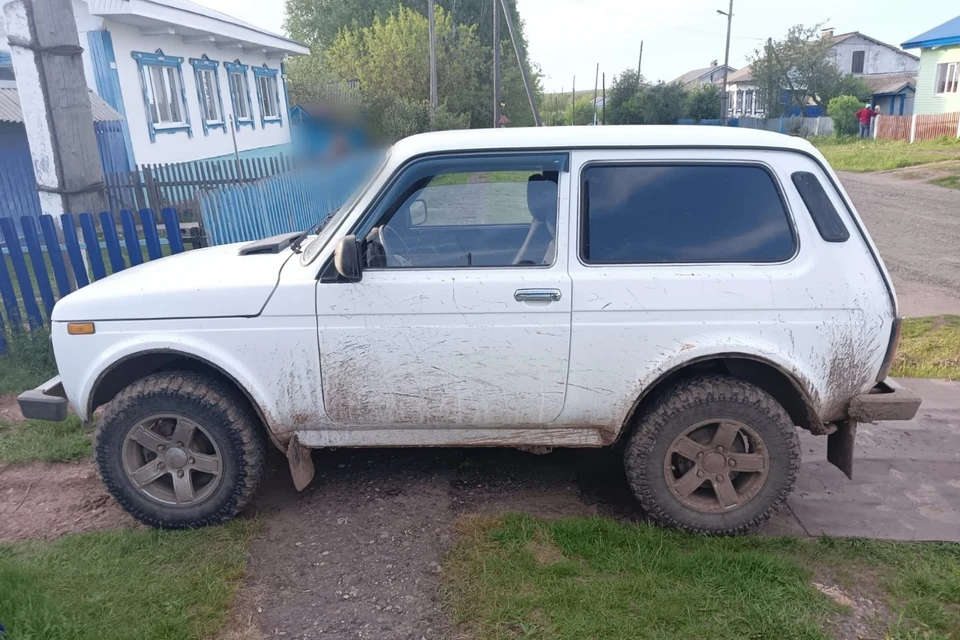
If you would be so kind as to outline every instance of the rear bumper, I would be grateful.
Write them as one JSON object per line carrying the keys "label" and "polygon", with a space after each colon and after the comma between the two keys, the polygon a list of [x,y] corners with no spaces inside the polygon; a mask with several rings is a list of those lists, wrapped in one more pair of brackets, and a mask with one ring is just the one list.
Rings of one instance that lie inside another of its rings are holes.
{"label": "rear bumper", "polygon": [[18,402],[23,418],[58,422],[66,419],[68,402],[59,375],[49,380],[35,389],[23,392],[18,397]]}
{"label": "rear bumper", "polygon": [[877,385],[867,393],[856,396],[849,403],[848,414],[850,419],[860,422],[870,422],[896,420],[909,420],[915,417],[921,404],[921,397],[914,392],[901,386],[893,380],[888,378]]}

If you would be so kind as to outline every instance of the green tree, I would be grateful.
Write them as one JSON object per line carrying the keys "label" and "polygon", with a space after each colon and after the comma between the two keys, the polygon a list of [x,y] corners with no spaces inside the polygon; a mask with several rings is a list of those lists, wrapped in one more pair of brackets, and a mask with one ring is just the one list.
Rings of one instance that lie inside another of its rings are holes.
{"label": "green tree", "polygon": [[592,97],[584,97],[577,101],[574,105],[568,106],[564,115],[564,124],[583,125],[591,124],[594,120],[596,113],[595,106]]}
{"label": "green tree", "polygon": [[660,82],[643,90],[640,101],[643,117],[643,123],[648,124],[674,124],[685,115],[687,100],[687,91],[684,85],[677,83],[664,83]]}
{"label": "green tree", "polygon": [[712,84],[705,84],[698,87],[687,93],[686,104],[686,112],[685,117],[698,120],[703,119],[717,119],[722,117],[722,113],[721,93],[720,88]]}
{"label": "green tree", "polygon": [[642,97],[642,91],[648,86],[645,80],[632,70],[627,70],[616,76],[607,92],[606,109],[606,123],[611,124],[644,124]]}
{"label": "green tree", "polygon": [[[374,25],[377,20],[384,21],[392,13],[396,14],[400,7],[426,15],[426,0],[285,0],[287,17],[284,25],[292,38],[311,47],[311,54],[291,61],[288,65],[288,74],[293,101],[322,101],[329,95],[329,88],[339,82],[358,79],[330,69],[326,51],[344,30],[355,32]],[[466,25],[473,28],[468,38],[480,43],[473,60],[481,69],[480,81],[486,98],[472,108],[470,126],[487,127],[493,125],[492,86],[492,22],[493,3],[489,0],[437,0],[436,6],[451,18],[450,39],[457,41]],[[514,126],[528,126],[534,124],[515,54],[505,24],[502,23],[501,36],[502,45],[501,94],[505,112]],[[536,96],[541,96],[539,67],[529,60],[522,22],[514,0],[507,0],[507,7],[512,17],[521,52],[529,67]],[[442,54],[443,46],[438,41],[438,48]],[[404,96],[409,100],[417,100],[412,96]]]}
{"label": "green tree", "polygon": [[853,135],[857,135],[859,128],[859,124],[856,112],[863,108],[863,103],[861,99],[855,96],[849,95],[842,95],[834,98],[830,101],[827,110],[827,114],[833,119],[835,135],[839,137]]}
{"label": "green tree", "polygon": [[[839,96],[844,78],[829,54],[833,44],[832,39],[819,37],[819,24],[812,27],[792,26],[786,36],[756,50],[749,59],[754,79],[758,86],[762,103],[767,105],[767,115],[772,118],[783,114],[785,106],[797,106],[803,109],[807,104],[808,100],[821,107],[825,107],[833,97]],[[788,99],[784,105],[783,96]]]}
{"label": "green tree", "polygon": [[[359,80],[359,94],[374,123],[394,121],[399,113],[413,113],[409,105],[423,103],[429,100],[428,25],[426,17],[410,9],[399,7],[397,12],[382,19],[378,16],[370,27],[342,30],[326,52],[328,68],[340,78],[355,78]],[[482,63],[481,47],[475,35],[475,27],[460,26],[455,36],[450,15],[438,7],[436,17],[436,29],[438,48],[438,96],[452,116],[467,115],[466,121],[472,126],[490,126],[492,107],[484,89],[485,70]],[[383,133],[392,139],[397,128],[392,125],[383,127]]]}

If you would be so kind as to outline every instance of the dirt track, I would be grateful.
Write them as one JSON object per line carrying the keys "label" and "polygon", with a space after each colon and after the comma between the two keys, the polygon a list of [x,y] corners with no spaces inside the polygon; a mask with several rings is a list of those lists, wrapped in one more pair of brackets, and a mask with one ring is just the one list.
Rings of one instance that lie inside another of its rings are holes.
{"label": "dirt track", "polygon": [[927,184],[921,181],[903,179],[904,175],[918,175],[917,169],[903,171],[869,174],[840,173],[841,181],[856,206],[894,279],[903,315],[910,316],[934,315],[947,313],[960,314],[960,191]]}

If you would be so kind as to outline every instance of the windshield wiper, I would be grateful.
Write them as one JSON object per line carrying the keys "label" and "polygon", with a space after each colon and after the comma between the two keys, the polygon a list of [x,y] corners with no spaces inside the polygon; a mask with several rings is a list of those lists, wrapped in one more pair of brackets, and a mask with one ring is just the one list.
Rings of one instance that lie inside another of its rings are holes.
{"label": "windshield wiper", "polygon": [[301,244],[307,237],[313,233],[319,233],[329,221],[341,208],[337,207],[326,216],[316,225],[301,233],[290,245],[291,250],[297,254],[301,253]]}

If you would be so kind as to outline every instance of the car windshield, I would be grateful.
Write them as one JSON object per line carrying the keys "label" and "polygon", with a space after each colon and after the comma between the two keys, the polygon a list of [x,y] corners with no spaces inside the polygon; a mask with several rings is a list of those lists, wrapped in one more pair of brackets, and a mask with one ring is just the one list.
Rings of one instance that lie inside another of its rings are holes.
{"label": "car windshield", "polygon": [[301,255],[301,264],[306,265],[312,262],[327,243],[332,232],[339,227],[343,220],[350,212],[383,170],[389,159],[389,150],[387,150],[382,159],[374,164],[375,168],[368,177],[360,182],[358,187],[346,202],[337,209],[320,224],[316,230],[317,236],[310,241]]}

